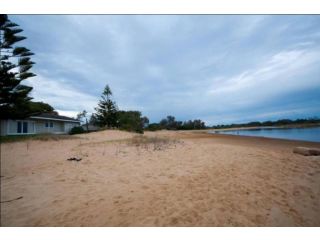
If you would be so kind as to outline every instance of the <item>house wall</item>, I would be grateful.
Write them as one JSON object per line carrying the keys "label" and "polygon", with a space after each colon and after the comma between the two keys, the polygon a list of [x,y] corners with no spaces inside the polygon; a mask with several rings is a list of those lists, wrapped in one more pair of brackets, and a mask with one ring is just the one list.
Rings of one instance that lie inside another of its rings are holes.
{"label": "house wall", "polygon": [[64,125],[64,130],[66,133],[70,133],[69,132],[72,128],[76,126],[80,126],[80,124],[79,123],[65,122]]}
{"label": "house wall", "polygon": [[[0,123],[0,132],[1,136],[10,135],[21,135],[32,134],[51,133],[69,133],[70,130],[75,126],[79,126],[79,123],[66,122],[62,121],[48,120],[32,120],[28,119],[30,120],[1,120]],[[28,123],[28,133],[18,133],[17,130],[17,122],[19,121]],[[53,123],[53,127],[50,127],[50,123],[51,121]],[[49,123],[48,127],[46,127],[46,122],[48,122]]]}
{"label": "house wall", "polygon": [[[1,121],[1,135],[22,135],[31,134],[35,134],[34,129],[35,131],[34,124],[35,124],[34,121],[28,120],[8,120],[4,121]],[[18,121],[23,122],[27,122],[28,126],[28,132],[26,133],[22,133],[24,132],[18,133],[17,130],[17,122],[20,122]]]}
{"label": "house wall", "polygon": [[5,136],[7,133],[7,121],[5,120],[1,120],[0,125],[0,134],[1,136]]}
{"label": "house wall", "polygon": [[[36,133],[63,133],[64,131],[64,122],[60,121],[48,120],[37,120],[36,123]],[[53,127],[50,127],[50,121],[51,122],[53,123]],[[46,127],[46,122],[48,122],[49,123],[48,127]]]}

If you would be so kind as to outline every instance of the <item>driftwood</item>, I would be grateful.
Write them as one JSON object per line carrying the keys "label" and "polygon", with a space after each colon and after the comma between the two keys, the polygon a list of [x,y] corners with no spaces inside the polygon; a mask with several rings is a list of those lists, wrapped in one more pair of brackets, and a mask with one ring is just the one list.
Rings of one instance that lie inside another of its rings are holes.
{"label": "driftwood", "polygon": [[14,199],[3,201],[0,202],[1,203],[10,202],[24,198],[21,196],[19,197]]}
{"label": "driftwood", "polygon": [[79,158],[71,157],[73,158],[69,158],[66,160],[71,161],[81,161],[82,159],[83,158]]}
{"label": "driftwood", "polygon": [[297,147],[293,149],[293,152],[297,154],[300,154],[306,156],[319,156],[320,154],[320,149],[314,148],[298,147]]}

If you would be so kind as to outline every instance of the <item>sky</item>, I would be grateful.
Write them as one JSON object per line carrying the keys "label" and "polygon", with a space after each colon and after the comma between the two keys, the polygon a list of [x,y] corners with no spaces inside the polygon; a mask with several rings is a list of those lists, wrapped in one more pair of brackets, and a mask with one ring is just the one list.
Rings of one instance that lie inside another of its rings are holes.
{"label": "sky", "polygon": [[41,101],[51,104],[61,115],[74,116],[84,109],[92,113],[98,102],[106,83],[110,86],[119,109],[124,110],[139,110],[153,122],[157,122],[168,115],[173,115],[178,120],[201,119],[208,125],[273,120],[284,118],[294,119],[299,118],[320,117],[320,15],[10,15],[9,19],[20,25],[27,39],[19,43],[35,53],[32,60],[36,62],[31,71],[38,75],[25,81],[34,88],[31,95],[35,101]]}

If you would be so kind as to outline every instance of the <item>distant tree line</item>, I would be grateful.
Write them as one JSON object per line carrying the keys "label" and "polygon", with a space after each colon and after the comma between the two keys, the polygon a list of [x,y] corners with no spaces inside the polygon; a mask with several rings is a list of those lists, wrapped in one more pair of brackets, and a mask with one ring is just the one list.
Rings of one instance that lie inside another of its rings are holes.
{"label": "distant tree line", "polygon": [[167,130],[184,130],[205,129],[206,127],[205,123],[199,119],[184,121],[176,121],[175,116],[168,116],[160,121],[159,123],[149,123],[149,119],[145,116],[142,116],[141,112],[132,110],[130,111],[119,110],[117,105],[112,96],[113,95],[110,86],[106,85],[100,99],[98,105],[88,121],[87,114],[85,110],[79,113],[77,119],[85,122],[84,127],[85,130],[89,131],[88,125],[96,126],[102,129],[106,128],[110,129],[115,128],[128,131],[140,133],[144,133],[144,130],[154,131],[166,129]]}
{"label": "distant tree line", "polygon": [[167,117],[163,119],[158,123],[153,123],[149,124],[146,128],[146,130],[152,131],[163,130],[163,129],[170,130],[189,130],[202,129],[206,129],[206,127],[205,123],[201,120],[200,119],[184,121],[185,122],[180,121],[176,121],[174,116],[167,116]]}
{"label": "distant tree line", "polygon": [[256,121],[247,123],[237,124],[217,125],[211,127],[215,129],[230,128],[249,127],[253,127],[272,126],[281,126],[292,125],[297,124],[295,125],[304,124],[313,124],[320,123],[320,119],[316,117],[312,117],[314,118],[300,119],[293,120],[287,119],[282,119],[275,121],[266,121],[262,122]]}

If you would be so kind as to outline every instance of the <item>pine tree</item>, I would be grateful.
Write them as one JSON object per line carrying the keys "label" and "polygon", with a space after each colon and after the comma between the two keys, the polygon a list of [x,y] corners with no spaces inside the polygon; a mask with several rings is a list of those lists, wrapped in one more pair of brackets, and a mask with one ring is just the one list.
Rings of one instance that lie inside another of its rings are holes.
{"label": "pine tree", "polygon": [[107,84],[106,86],[101,97],[102,98],[99,102],[97,108],[95,108],[96,112],[95,116],[96,122],[99,126],[104,127],[109,127],[107,128],[113,127],[117,127],[118,124],[117,115],[118,110],[116,104],[112,99],[112,92],[109,86]]}
{"label": "pine tree", "polygon": [[30,112],[29,107],[29,102],[32,98],[28,96],[33,87],[20,84],[22,81],[35,75],[29,71],[34,63],[32,62],[30,56],[34,54],[27,48],[18,46],[12,46],[25,39],[27,37],[16,35],[24,30],[18,28],[18,25],[10,21],[6,15],[0,15],[0,119],[9,118],[22,118],[27,117]]}

